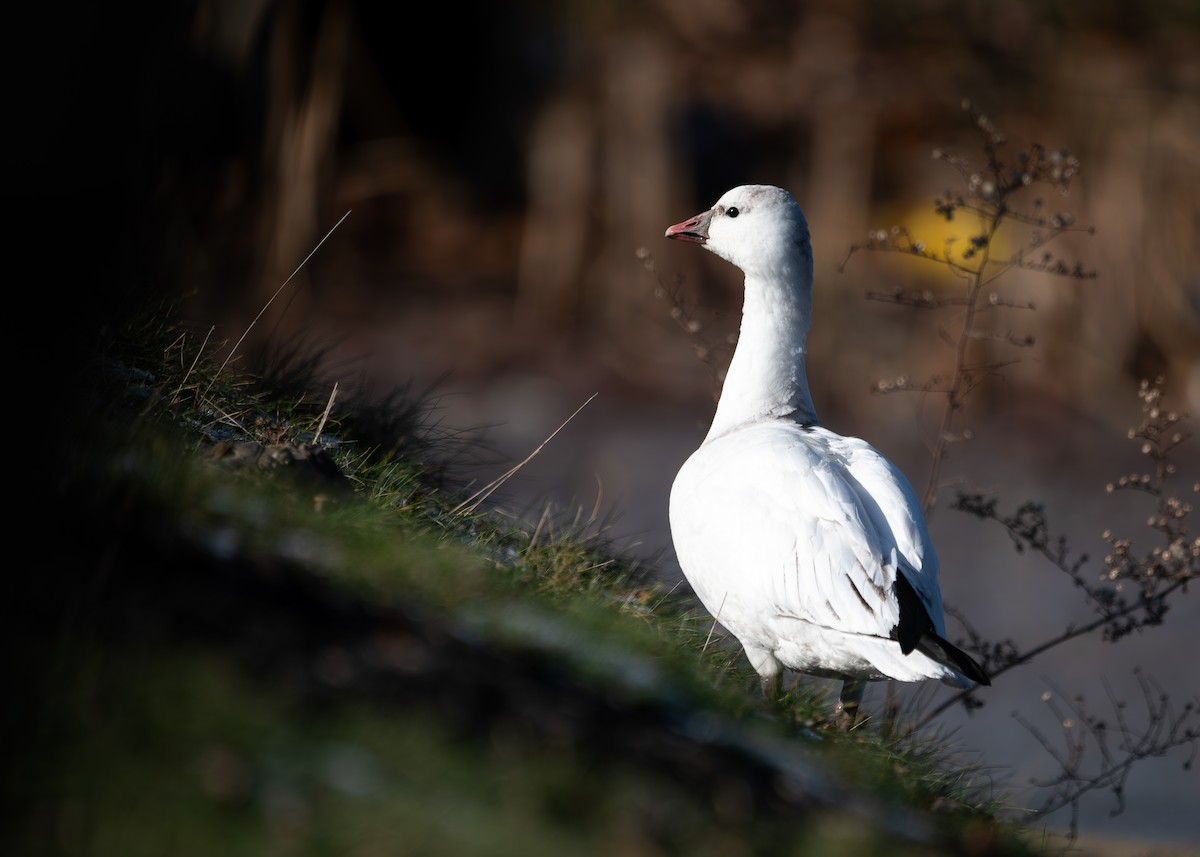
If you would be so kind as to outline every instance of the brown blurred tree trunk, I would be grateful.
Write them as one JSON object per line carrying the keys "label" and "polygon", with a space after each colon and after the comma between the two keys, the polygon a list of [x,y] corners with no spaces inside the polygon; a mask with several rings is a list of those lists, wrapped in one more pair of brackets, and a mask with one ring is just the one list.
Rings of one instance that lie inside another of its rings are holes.
{"label": "brown blurred tree trunk", "polygon": [[[256,274],[256,293],[267,299],[306,258],[322,235],[322,202],[331,183],[342,100],[351,15],[345,3],[333,0],[322,8],[310,56],[304,56],[310,45],[302,31],[299,6],[281,3],[271,21],[267,47],[267,111],[261,158],[264,181],[258,204],[259,269]],[[295,295],[305,291],[296,287]]]}

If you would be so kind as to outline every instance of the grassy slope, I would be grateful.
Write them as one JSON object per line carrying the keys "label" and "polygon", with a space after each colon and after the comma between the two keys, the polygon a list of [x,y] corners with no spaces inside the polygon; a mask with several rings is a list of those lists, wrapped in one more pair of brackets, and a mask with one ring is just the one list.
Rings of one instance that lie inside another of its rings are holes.
{"label": "grassy slope", "polygon": [[115,330],[84,373],[76,410],[63,415],[73,441],[56,453],[44,515],[58,528],[16,578],[6,646],[17,662],[4,720],[17,759],[6,768],[6,820],[0,842],[4,854],[339,854],[1029,854],[1010,825],[997,821],[964,771],[930,748],[892,747],[870,729],[846,738],[821,729],[821,700],[798,698],[784,711],[764,706],[743,658],[724,647],[701,647],[709,624],[694,608],[641,585],[637,569],[566,525],[536,530],[485,511],[455,512],[463,496],[429,463],[444,453],[419,429],[420,409],[410,402],[337,404],[321,435],[348,481],[342,484],[292,478],[290,469],[231,468],[204,458],[216,439],[305,442],[320,424],[325,398],[295,361],[268,384],[221,372],[186,334],[156,320]]}

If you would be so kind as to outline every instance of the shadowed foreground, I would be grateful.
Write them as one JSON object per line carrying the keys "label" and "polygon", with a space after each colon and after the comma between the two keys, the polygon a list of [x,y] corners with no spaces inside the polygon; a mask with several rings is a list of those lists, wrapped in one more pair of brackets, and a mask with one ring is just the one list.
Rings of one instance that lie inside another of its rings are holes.
{"label": "shadowed foreground", "polygon": [[22,653],[4,720],[19,754],[6,780],[5,854],[544,853],[1001,854],[1027,852],[989,814],[955,802],[953,790],[905,785],[905,760],[845,739],[783,724],[744,692],[724,697],[660,623],[600,587],[555,595],[521,580],[531,571],[502,539],[469,541],[411,523],[416,494],[388,508],[323,465],[334,481],[286,478],[287,468],[225,467],[200,455],[214,432],[173,406],[153,374],[123,372],[92,384],[102,421],[62,461],[51,503],[71,535],[47,542],[44,559],[21,571],[8,651]]}

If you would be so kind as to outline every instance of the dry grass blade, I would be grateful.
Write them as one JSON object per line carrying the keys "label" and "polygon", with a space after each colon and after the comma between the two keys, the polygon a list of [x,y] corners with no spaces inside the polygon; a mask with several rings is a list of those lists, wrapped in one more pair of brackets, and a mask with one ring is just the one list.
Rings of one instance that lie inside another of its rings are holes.
{"label": "dry grass blade", "polygon": [[213,381],[205,391],[206,396],[216,378],[221,376],[230,361],[237,352],[242,343],[266,311],[308,261],[312,258],[324,243],[349,215],[352,211],[348,210],[321,239],[312,250],[268,300],[237,341],[225,359]]}
{"label": "dry grass blade", "polygon": [[718,609],[717,614],[714,618],[705,641],[701,650],[701,654],[706,653],[708,647],[712,640],[721,615],[728,592],[722,599],[720,607]]}
{"label": "dry grass blade", "polygon": [[594,393],[551,433],[522,461],[454,507],[451,514],[457,514],[463,511],[474,512],[483,501],[528,463],[576,416],[592,401],[597,397],[598,393]]}
{"label": "dry grass blade", "polygon": [[171,397],[172,404],[177,403],[180,393],[184,390],[191,375],[195,369],[203,354],[209,339],[214,331],[214,328],[210,328],[201,345],[197,350],[192,362],[185,373],[183,378]]}
{"label": "dry grass blade", "polygon": [[332,389],[330,396],[313,439],[314,444],[318,443],[322,432],[332,409],[336,396],[339,383],[335,382]]}

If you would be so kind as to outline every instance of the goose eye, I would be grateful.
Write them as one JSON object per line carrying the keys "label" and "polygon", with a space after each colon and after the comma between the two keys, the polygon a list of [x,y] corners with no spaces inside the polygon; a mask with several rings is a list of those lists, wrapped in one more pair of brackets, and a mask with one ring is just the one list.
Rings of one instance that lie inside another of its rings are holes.
{"label": "goose eye", "polygon": [[730,207],[725,211],[726,215],[732,218],[736,218],[740,213],[738,207]]}

